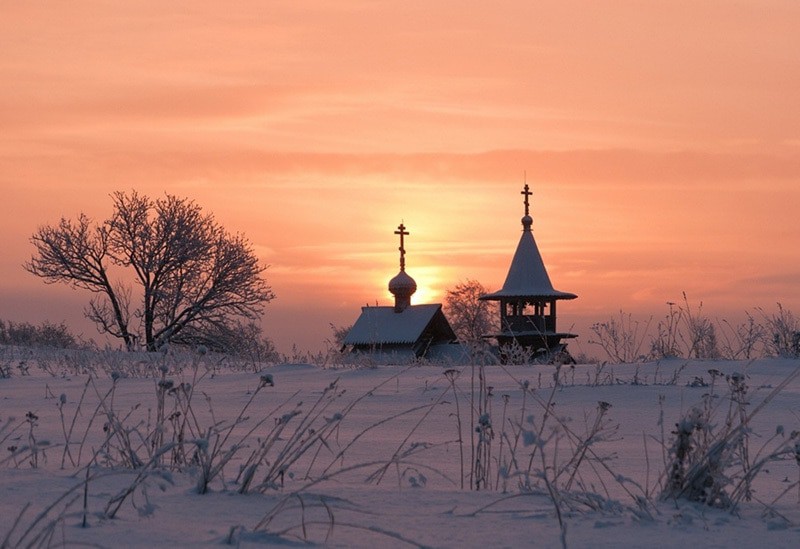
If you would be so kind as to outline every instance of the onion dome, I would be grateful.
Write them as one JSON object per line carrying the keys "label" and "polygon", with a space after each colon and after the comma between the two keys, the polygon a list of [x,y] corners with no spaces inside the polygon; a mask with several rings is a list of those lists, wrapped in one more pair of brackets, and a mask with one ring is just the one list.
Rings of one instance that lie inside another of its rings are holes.
{"label": "onion dome", "polygon": [[411,234],[406,231],[405,226],[401,223],[395,233],[400,236],[400,272],[390,280],[388,288],[395,298],[395,312],[401,312],[410,306],[410,299],[417,289],[416,283],[412,277],[405,272],[405,259],[404,236]]}
{"label": "onion dome", "polygon": [[391,293],[396,296],[407,295],[409,298],[417,289],[416,281],[402,269],[398,274],[389,281],[388,288]]}

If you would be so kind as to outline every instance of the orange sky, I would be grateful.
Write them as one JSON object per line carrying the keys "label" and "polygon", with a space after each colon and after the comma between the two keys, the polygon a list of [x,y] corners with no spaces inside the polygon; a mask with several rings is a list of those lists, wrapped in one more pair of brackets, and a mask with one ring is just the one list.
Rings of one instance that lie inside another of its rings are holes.
{"label": "orange sky", "polygon": [[80,317],[86,294],[43,283],[20,268],[33,249],[27,239],[39,225],[84,212],[98,219],[110,214],[110,192],[134,189],[153,196],[166,192],[194,198],[232,231],[245,232],[269,268],[267,276],[279,298],[270,305],[263,325],[281,350],[321,347],[331,324],[350,324],[365,303],[390,303],[385,284],[398,271],[395,228],[402,219],[409,228],[408,271],[420,285],[420,300],[441,300],[444,290],[470,277],[493,289],[502,285],[519,233],[524,172],[533,189],[534,232],[556,288],[580,295],[559,309],[562,328],[575,324],[585,351],[589,324],[622,310],[661,316],[684,290],[711,315],[730,316],[760,305],[770,310],[778,301],[800,313],[800,4],[793,1],[694,2],[591,1],[423,2],[343,1],[251,2],[0,2],[0,186],[1,192],[0,319],[69,321],[89,338],[97,335]]}

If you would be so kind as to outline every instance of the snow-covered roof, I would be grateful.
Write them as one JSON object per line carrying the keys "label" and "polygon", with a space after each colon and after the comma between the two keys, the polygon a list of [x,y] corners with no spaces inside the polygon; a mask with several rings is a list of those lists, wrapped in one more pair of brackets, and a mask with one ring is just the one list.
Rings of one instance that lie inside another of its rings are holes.
{"label": "snow-covered roof", "polygon": [[531,230],[533,220],[529,212],[529,197],[531,193],[527,182],[521,194],[525,196],[524,205],[524,215],[521,220],[523,231],[504,284],[501,290],[481,296],[481,300],[498,300],[502,298],[519,298],[574,299],[578,296],[571,293],[554,290]]}
{"label": "snow-covered roof", "polygon": [[529,223],[525,224],[523,219],[524,229],[512,261],[505,281],[501,290],[480,297],[485,300],[499,299],[505,297],[519,297],[573,299],[578,297],[574,294],[554,289],[533,236]]}
{"label": "snow-covered roof", "polygon": [[431,325],[438,313],[445,322],[447,335],[452,334],[452,330],[441,312],[441,304],[410,305],[401,312],[395,312],[395,307],[387,306],[362,307],[362,313],[345,338],[343,344],[350,345],[411,344],[418,341],[427,327]]}

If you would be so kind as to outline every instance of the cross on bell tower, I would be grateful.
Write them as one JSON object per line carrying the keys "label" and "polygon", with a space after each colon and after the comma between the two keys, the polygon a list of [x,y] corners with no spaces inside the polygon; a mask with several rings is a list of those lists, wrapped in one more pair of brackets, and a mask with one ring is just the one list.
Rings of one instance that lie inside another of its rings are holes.
{"label": "cross on bell tower", "polygon": [[393,233],[400,236],[400,247],[398,248],[400,252],[400,267],[401,271],[405,271],[405,254],[406,252],[404,246],[404,236],[410,235],[410,233],[406,231],[406,228],[402,222],[398,227],[398,230]]}
{"label": "cross on bell tower", "polygon": [[520,194],[525,195],[524,201],[525,211],[525,216],[529,216],[529,198],[533,193],[529,190],[529,186],[526,182],[524,189]]}
{"label": "cross on bell tower", "polygon": [[520,194],[524,195],[524,208],[525,212],[521,220],[523,227],[523,232],[531,232],[531,228],[533,220],[530,214],[530,208],[529,197],[533,194],[530,190],[529,185],[525,182],[524,189]]}

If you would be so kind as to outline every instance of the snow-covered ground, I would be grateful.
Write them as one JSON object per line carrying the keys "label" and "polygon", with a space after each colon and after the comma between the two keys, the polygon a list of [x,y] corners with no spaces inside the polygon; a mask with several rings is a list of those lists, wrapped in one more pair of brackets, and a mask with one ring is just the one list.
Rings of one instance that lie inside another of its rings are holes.
{"label": "snow-covered ground", "polygon": [[[382,366],[358,369],[285,364],[248,372],[220,368],[211,356],[125,363],[128,359],[99,354],[92,359],[47,357],[46,374],[30,356],[20,370],[17,357],[7,352],[2,357],[12,376],[0,381],[0,544],[44,546],[57,545],[198,547],[227,543],[249,547],[310,543],[338,547],[561,547],[796,547],[800,542],[800,464],[790,451],[779,461],[766,463],[752,482],[752,498],[741,500],[735,512],[660,496],[676,424],[695,407],[710,406],[713,432],[724,430],[727,416],[740,420],[740,406],[731,400],[728,379],[734,372],[746,375],[745,414],[751,414],[766,397],[768,403],[748,420],[747,459],[751,465],[776,448],[792,448],[800,428],[800,377],[774,392],[800,365],[799,360],[769,359],[746,362],[674,360],[635,365],[561,367],[555,387],[555,366]],[[239,474],[257,449],[265,448],[247,491]],[[208,471],[225,464],[201,494],[197,484],[204,458]],[[736,474],[741,444],[723,474]],[[483,470],[486,477],[479,490],[471,489]],[[126,375],[134,370],[152,372],[150,377]],[[282,474],[268,471],[283,459]]]}

